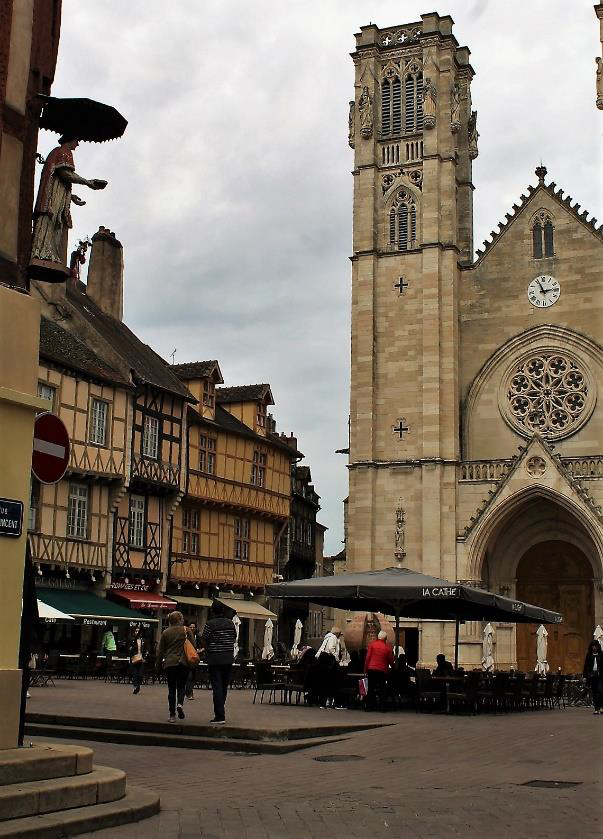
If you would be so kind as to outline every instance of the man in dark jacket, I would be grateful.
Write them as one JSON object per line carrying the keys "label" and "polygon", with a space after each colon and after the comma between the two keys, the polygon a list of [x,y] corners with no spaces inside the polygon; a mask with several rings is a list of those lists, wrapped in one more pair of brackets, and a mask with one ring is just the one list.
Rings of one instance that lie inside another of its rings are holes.
{"label": "man in dark jacket", "polygon": [[206,656],[213,692],[214,718],[210,721],[215,724],[225,724],[225,704],[234,656],[234,646],[236,639],[236,632],[234,624],[231,618],[226,616],[226,607],[218,601],[214,601],[211,606],[209,619],[206,623],[200,638],[200,647],[206,650]]}
{"label": "man in dark jacket", "polygon": [[593,640],[590,644],[584,663],[583,674],[591,688],[594,708],[594,714],[600,714],[603,703],[603,654],[601,646],[598,640]]}

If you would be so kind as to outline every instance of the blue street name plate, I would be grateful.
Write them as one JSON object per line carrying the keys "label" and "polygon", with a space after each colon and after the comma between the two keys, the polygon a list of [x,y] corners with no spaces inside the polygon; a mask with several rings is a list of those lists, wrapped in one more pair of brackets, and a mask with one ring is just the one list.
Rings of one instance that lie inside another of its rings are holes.
{"label": "blue street name plate", "polygon": [[23,503],[19,501],[0,498],[0,536],[18,537],[22,534],[23,511]]}

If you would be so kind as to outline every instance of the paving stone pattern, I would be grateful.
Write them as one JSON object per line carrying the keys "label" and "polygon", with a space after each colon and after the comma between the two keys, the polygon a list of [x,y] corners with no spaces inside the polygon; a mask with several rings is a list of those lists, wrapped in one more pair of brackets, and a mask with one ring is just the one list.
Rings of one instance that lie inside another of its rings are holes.
{"label": "paving stone pattern", "polygon": [[[88,839],[250,839],[383,839],[441,839],[458,836],[474,839],[570,839],[599,839],[603,834],[603,717],[593,716],[588,708],[468,717],[396,712],[381,717],[395,725],[354,734],[340,742],[286,755],[249,755],[89,742],[98,763],[126,770],[130,783],[160,791],[163,812],[140,824],[85,834]],[[118,717],[154,718],[151,709],[163,720],[164,687],[143,688],[144,695],[131,699],[127,687],[94,683],[58,683],[57,689],[36,690],[29,710],[92,715],[97,707]],[[233,692],[228,713],[233,723],[244,725],[314,725],[326,715],[352,721],[366,718],[367,714],[278,706],[252,707],[250,692]],[[210,696],[204,691],[186,709],[189,722],[204,722],[210,710]],[[521,786],[533,779],[579,781],[579,786],[562,789],[544,789]],[[359,756],[363,759],[346,762],[316,762],[315,757],[334,754]]]}

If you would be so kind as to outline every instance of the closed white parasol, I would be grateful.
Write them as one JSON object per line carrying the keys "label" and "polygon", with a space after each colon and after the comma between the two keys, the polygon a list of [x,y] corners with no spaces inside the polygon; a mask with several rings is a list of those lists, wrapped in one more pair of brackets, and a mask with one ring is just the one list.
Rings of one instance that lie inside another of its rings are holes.
{"label": "closed white parasol", "polygon": [[600,624],[596,626],[596,627],[593,634],[593,639],[598,641],[603,644],[603,629]]}
{"label": "closed white parasol", "polygon": [[544,675],[548,672],[549,668],[547,660],[547,645],[548,633],[544,626],[545,625],[540,625],[537,631],[537,661],[535,669],[535,672],[540,675]]}
{"label": "closed white parasol", "polygon": [[493,644],[494,631],[490,622],[484,628],[482,651],[482,669],[488,673],[494,669]]}
{"label": "closed white parasol", "polygon": [[269,618],[266,622],[265,627],[264,640],[264,644],[262,652],[262,660],[271,660],[274,656],[274,650],[272,646],[273,628],[273,621]]}
{"label": "closed white parasol", "polygon": [[235,627],[236,636],[234,646],[234,659],[238,658],[239,650],[239,643],[238,645],[241,621],[237,613],[232,619]]}
{"label": "closed white parasol", "polygon": [[299,651],[299,646],[301,639],[303,629],[303,625],[300,619],[297,619],[295,626],[294,634],[293,645],[291,649],[291,658],[297,658]]}

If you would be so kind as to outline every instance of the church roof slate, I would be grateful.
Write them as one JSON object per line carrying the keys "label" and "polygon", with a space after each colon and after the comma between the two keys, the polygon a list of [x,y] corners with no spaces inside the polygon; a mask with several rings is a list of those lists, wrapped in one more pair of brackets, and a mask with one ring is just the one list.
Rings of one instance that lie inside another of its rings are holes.
{"label": "church roof slate", "polygon": [[527,188],[527,195],[521,194],[520,203],[512,205],[512,213],[505,213],[505,220],[498,223],[499,230],[490,232],[491,240],[485,239],[483,249],[476,249],[477,261],[466,267],[471,268],[479,264],[501,237],[507,229],[531,201],[539,190],[543,190],[573,215],[575,219],[584,224],[603,242],[603,224],[597,227],[597,220],[594,216],[588,219],[589,211],[584,209],[581,213],[581,205],[577,202],[572,205],[573,199],[570,195],[565,196],[562,188],[556,189],[556,183],[552,180],[548,185],[543,182],[547,172],[546,167],[540,166],[535,170],[539,180],[537,187],[529,184]]}

